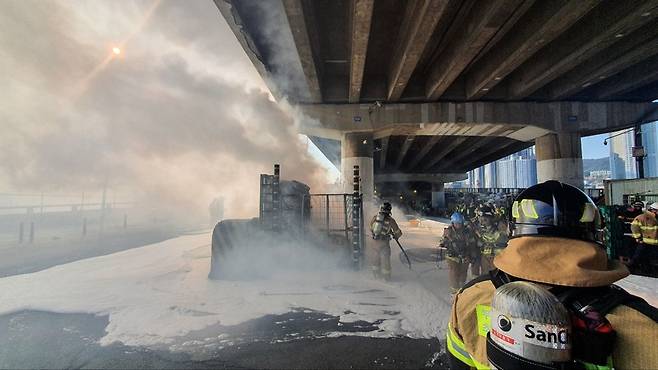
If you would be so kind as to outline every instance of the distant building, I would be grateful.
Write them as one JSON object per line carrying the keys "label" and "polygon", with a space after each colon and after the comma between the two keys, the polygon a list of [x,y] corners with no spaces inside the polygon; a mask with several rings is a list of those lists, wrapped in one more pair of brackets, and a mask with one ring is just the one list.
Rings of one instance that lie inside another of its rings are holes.
{"label": "distant building", "polygon": [[511,155],[468,172],[469,180],[469,187],[478,188],[493,188],[497,187],[502,188],[525,188],[533,185],[537,183],[537,177],[536,160],[534,147],[523,150]]}
{"label": "distant building", "polygon": [[[612,179],[632,179],[638,177],[636,161],[632,154],[632,149],[634,145],[634,134],[633,130],[625,130],[628,132],[620,131],[611,133],[611,136],[618,135],[608,140],[610,151],[610,166]],[[642,140],[646,155],[644,159],[644,171],[645,177],[658,177],[658,131],[657,126],[658,122],[653,122],[642,125],[641,129]]]}

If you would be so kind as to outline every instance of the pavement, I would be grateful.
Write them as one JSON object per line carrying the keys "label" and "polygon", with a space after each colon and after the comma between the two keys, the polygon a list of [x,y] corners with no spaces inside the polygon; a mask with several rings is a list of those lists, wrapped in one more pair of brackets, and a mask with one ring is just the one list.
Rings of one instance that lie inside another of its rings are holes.
{"label": "pavement", "polygon": [[[289,312],[281,315],[268,315],[233,326],[216,325],[175,338],[169,343],[151,347],[129,346],[116,342],[104,346],[99,343],[109,323],[108,316],[77,313],[60,313],[26,310],[0,316],[0,368],[137,368],[142,369],[165,368],[223,368],[232,369],[255,368],[273,369],[286,368],[311,368],[334,369],[338,368],[389,369],[447,368],[447,359],[442,338],[369,337],[367,333],[377,331],[379,322],[358,321],[349,323],[340,322],[339,317],[297,306]],[[434,261],[413,264],[413,271],[406,268],[399,259],[398,253],[393,253],[394,282],[414,279],[448,306],[450,297],[445,295],[447,270],[437,267]],[[430,255],[431,248],[437,245],[442,229],[441,224],[431,222],[421,223],[420,227],[409,227],[405,222],[401,225],[405,234],[401,240],[405,248],[415,256]]]}

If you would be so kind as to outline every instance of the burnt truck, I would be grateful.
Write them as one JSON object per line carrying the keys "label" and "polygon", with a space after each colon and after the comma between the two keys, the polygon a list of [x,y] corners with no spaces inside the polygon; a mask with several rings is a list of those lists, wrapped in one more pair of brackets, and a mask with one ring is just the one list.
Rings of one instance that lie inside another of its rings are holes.
{"label": "burnt truck", "polygon": [[211,245],[212,253],[209,279],[221,279],[225,277],[225,272],[231,265],[234,251],[258,244],[271,248],[293,242],[308,248],[316,248],[329,249],[344,256],[345,264],[357,269],[361,268],[363,257],[363,206],[358,165],[354,167],[353,192],[341,194],[323,194],[311,193],[311,189],[306,184],[293,180],[281,180],[279,164],[275,164],[273,174],[260,174],[259,216],[249,219],[231,219],[219,221],[213,229]]}

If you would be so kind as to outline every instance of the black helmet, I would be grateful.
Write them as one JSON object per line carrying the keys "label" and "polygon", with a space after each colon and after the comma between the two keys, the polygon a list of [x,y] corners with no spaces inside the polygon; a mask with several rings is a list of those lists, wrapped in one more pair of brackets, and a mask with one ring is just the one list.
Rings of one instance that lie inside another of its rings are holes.
{"label": "black helmet", "polygon": [[390,203],[388,202],[384,202],[382,206],[380,207],[380,211],[385,213],[389,213],[390,214],[392,210],[392,207]]}
{"label": "black helmet", "polygon": [[481,216],[489,216],[493,217],[494,215],[493,209],[489,205],[485,205],[481,207],[480,212]]}
{"label": "black helmet", "polygon": [[600,228],[600,215],[594,202],[581,190],[573,186],[555,181],[548,181],[529,187],[520,193],[512,205],[511,220],[513,227],[512,237],[531,236],[552,236],[583,240],[600,243],[598,232]]}

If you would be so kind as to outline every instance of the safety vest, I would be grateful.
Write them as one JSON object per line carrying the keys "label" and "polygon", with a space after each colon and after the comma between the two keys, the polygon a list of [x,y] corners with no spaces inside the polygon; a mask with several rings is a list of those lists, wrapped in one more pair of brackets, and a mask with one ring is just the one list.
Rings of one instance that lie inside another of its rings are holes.
{"label": "safety vest", "polygon": [[631,231],[633,238],[637,239],[641,239],[643,243],[650,245],[658,245],[658,222],[655,215],[650,212],[646,212],[634,218],[631,224]]}
{"label": "safety vest", "polygon": [[484,255],[492,255],[497,253],[501,248],[497,245],[501,238],[501,232],[496,228],[481,228],[479,234],[480,239],[482,243],[481,252]]}

